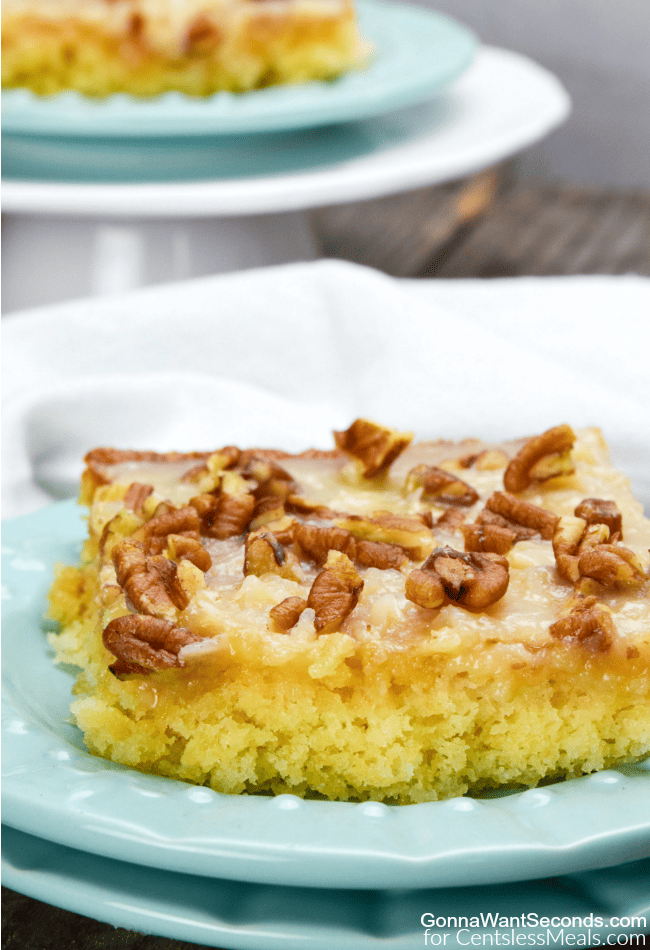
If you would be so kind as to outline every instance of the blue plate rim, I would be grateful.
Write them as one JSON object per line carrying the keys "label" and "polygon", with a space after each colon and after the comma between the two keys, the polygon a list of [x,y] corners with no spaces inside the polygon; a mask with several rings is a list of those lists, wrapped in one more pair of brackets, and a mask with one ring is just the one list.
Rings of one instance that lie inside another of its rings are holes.
{"label": "blue plate rim", "polygon": [[[421,60],[418,72],[400,70],[385,87],[381,85],[382,71],[399,63],[394,51],[382,61],[381,55],[364,70],[352,72],[330,83],[312,82],[294,86],[277,86],[241,94],[221,93],[201,99],[170,91],[147,101],[121,93],[96,101],[70,90],[49,98],[38,96],[26,89],[4,89],[2,100],[2,122],[4,135],[29,136],[101,138],[196,137],[280,132],[318,127],[368,118],[419,103],[439,93],[469,68],[479,47],[478,37],[471,29],[447,14],[394,0],[358,0],[361,29],[370,34],[390,30],[392,39],[397,35],[400,53],[405,56],[412,43],[419,43],[425,52],[423,37],[437,40],[448,60],[443,65]],[[410,27],[417,35],[410,38],[406,27]]]}
{"label": "blue plate rim", "polygon": [[35,645],[30,662],[39,663],[39,689],[46,689],[50,675],[58,693],[71,687],[72,677],[52,665],[40,622],[54,562],[73,560],[85,531],[75,502],[64,502],[3,523],[3,583],[7,588],[3,643],[3,821],[14,828],[68,846],[113,858],[174,871],[260,883],[326,887],[363,888],[406,887],[451,887],[523,880],[609,866],[650,856],[650,813],[647,806],[650,777],[650,761],[493,799],[460,798],[411,806],[304,801],[288,794],[273,798],[223,795],[170,779],[140,773],[93,756],[81,748],[72,725],[37,714],[20,692],[20,671],[26,639]]}
{"label": "blue plate rim", "polygon": [[[288,941],[299,950],[331,950],[332,946],[352,950],[373,950],[390,946],[391,950],[414,950],[423,946],[422,912],[435,919],[478,915],[507,907],[509,915],[517,913],[516,932],[530,945],[530,934],[547,936],[544,929],[525,926],[529,913],[565,919],[562,936],[574,936],[563,945],[604,945],[615,936],[631,935],[639,927],[633,922],[650,916],[650,862],[637,862],[617,869],[553,881],[526,882],[508,890],[497,888],[460,889],[455,893],[435,891],[344,892],[332,889],[314,894],[303,888],[285,888],[205,879],[132,866],[70,849],[3,827],[3,879],[7,886],[31,897],[101,921],[109,925],[212,946],[246,950],[283,950]],[[449,948],[467,946],[472,934],[488,935],[483,941],[491,946],[497,929],[485,924],[468,931],[452,923],[446,931],[436,924],[427,945],[443,945]],[[628,892],[634,888],[634,899],[631,906]],[[387,935],[387,918],[393,932]]]}

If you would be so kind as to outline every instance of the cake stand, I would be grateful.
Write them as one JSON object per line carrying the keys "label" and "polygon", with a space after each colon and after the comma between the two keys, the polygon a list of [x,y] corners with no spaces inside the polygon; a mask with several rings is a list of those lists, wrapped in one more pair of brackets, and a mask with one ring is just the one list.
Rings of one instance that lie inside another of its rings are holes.
{"label": "cake stand", "polygon": [[[316,251],[305,213],[309,208],[368,199],[446,182],[480,170],[514,154],[544,137],[567,117],[570,107],[568,94],[553,75],[526,57],[499,48],[481,47],[469,69],[446,92],[423,103],[365,119],[312,129],[245,137],[222,137],[203,141],[205,168],[220,168],[220,176],[198,175],[194,180],[149,182],[69,181],[6,178],[3,184],[4,222],[3,282],[5,312],[78,297],[128,291],[142,285],[261,266],[314,259]],[[5,153],[5,168],[21,157]],[[203,159],[200,151],[192,155],[199,168]]]}

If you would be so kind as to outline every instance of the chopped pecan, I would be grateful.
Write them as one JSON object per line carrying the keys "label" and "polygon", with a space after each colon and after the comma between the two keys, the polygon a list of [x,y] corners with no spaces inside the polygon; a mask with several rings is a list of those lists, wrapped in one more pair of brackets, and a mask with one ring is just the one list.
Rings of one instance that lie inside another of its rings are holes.
{"label": "chopped pecan", "polygon": [[457,508],[447,508],[434,523],[438,526],[453,531],[461,525],[466,517],[466,513]]}
{"label": "chopped pecan", "polygon": [[436,609],[442,606],[446,599],[446,595],[442,580],[435,572],[416,569],[409,574],[406,580],[405,593],[407,599],[419,606],[428,609]]}
{"label": "chopped pecan", "polygon": [[276,494],[287,496],[290,486],[295,486],[294,477],[275,460],[251,455],[242,469],[242,477],[256,481],[259,488],[263,489],[262,494]]}
{"label": "chopped pecan", "polygon": [[137,541],[132,538],[126,538],[119,542],[114,548],[112,554],[112,558],[116,573],[118,583],[122,588],[132,573],[137,572],[143,569],[146,559],[145,547],[143,541]]}
{"label": "chopped pecan", "polygon": [[246,491],[229,492],[224,490],[219,495],[203,494],[190,499],[190,504],[199,514],[203,532],[206,536],[222,540],[240,535],[244,532],[253,514],[256,502],[254,495]]}
{"label": "chopped pecan", "polygon": [[186,32],[183,44],[183,53],[194,52],[196,47],[206,47],[211,51],[218,47],[224,40],[224,33],[218,26],[210,16],[203,13],[198,13],[192,20],[189,25]]}
{"label": "chopped pecan", "polygon": [[170,560],[179,560],[184,559],[188,560],[205,573],[211,569],[212,561],[210,554],[203,546],[200,541],[194,538],[179,534],[169,534],[167,542]]}
{"label": "chopped pecan", "polygon": [[544,481],[552,477],[571,474],[575,471],[570,453],[575,441],[575,434],[569,425],[559,425],[548,430],[538,436],[529,439],[518,453],[509,463],[504,474],[504,486],[508,492],[520,492],[534,482]]}
{"label": "chopped pecan", "polygon": [[324,568],[316,577],[308,594],[307,606],[315,610],[315,628],[317,633],[330,633],[338,629],[343,621],[347,618],[357,604],[363,586],[363,582],[349,558],[344,553],[337,551],[330,551]]}
{"label": "chopped pecan", "polygon": [[576,508],[574,513],[576,517],[583,519],[588,524],[605,524],[609,529],[611,538],[622,539],[622,516],[615,501],[592,498],[587,498],[582,500]]}
{"label": "chopped pecan", "polygon": [[579,517],[562,516],[559,520],[553,535],[552,543],[558,571],[563,578],[574,584],[578,582],[580,575],[578,564],[578,552],[586,527],[586,521]]}
{"label": "chopped pecan", "polygon": [[355,556],[356,542],[350,531],[334,526],[327,527],[308,524],[297,524],[293,533],[294,540],[301,552],[319,565],[325,564],[330,549],[346,553],[352,560]]}
{"label": "chopped pecan", "polygon": [[175,563],[159,555],[155,555],[146,559],[144,570],[133,574],[125,584],[124,589],[134,607],[141,613],[156,616],[172,615],[171,609],[183,610],[189,604],[189,599],[178,578],[178,569]]}
{"label": "chopped pecan", "polygon": [[210,472],[206,463],[201,463],[192,467],[179,478],[179,483],[197,483],[201,478],[201,477]]}
{"label": "chopped pecan", "polygon": [[496,513],[486,508],[477,515],[476,524],[487,526],[495,526],[505,528],[515,533],[515,543],[519,541],[526,540],[535,537],[539,537],[539,532],[532,528],[527,528]]}
{"label": "chopped pecan", "polygon": [[217,505],[218,495],[213,493],[206,492],[196,495],[190,499],[189,504],[195,511],[199,518],[202,530],[209,523],[216,509]]}
{"label": "chopped pecan", "polygon": [[270,610],[270,616],[275,625],[279,630],[286,631],[295,626],[304,610],[307,606],[307,601],[303,598],[296,596],[291,596],[286,598]]}
{"label": "chopped pecan", "polygon": [[407,598],[409,589],[417,591],[422,583],[421,573],[435,575],[441,583],[446,597],[469,610],[476,611],[484,609],[496,603],[506,592],[509,582],[509,565],[507,559],[495,553],[460,552],[450,547],[441,547],[434,550],[425,561],[410,588],[407,586]]}
{"label": "chopped pecan", "polygon": [[443,469],[422,464],[410,470],[406,479],[405,488],[408,493],[422,487],[422,501],[438,504],[447,504],[461,506],[471,506],[480,498],[475,488]]}
{"label": "chopped pecan", "polygon": [[[203,463],[192,467],[178,480],[182,483],[203,483],[206,491],[215,487],[219,483],[222,472],[231,469],[238,463],[241,453],[236,446],[227,446],[214,453]],[[212,477],[206,480],[206,476]]]}
{"label": "chopped pecan", "polygon": [[395,515],[389,512],[377,511],[371,517],[350,515],[337,521],[337,525],[361,539],[399,545],[414,560],[422,559],[431,551],[434,541],[430,528],[426,524],[426,519],[422,516],[413,516]]}
{"label": "chopped pecan", "polygon": [[154,489],[152,485],[135,482],[129,486],[124,497],[124,506],[133,511],[140,511],[148,497],[153,493]]}
{"label": "chopped pecan", "polygon": [[175,610],[182,610],[188,605],[189,600],[179,581],[177,574],[177,564],[159,555],[147,556],[143,543],[127,538],[115,547],[112,555],[118,583],[125,592],[133,605],[139,613],[156,616],[175,616]]}
{"label": "chopped pecan", "polygon": [[198,540],[199,536],[200,521],[194,508],[188,506],[177,509],[167,503],[161,503],[156,509],[152,518],[133,534],[134,540],[143,540],[147,554],[160,554],[165,548],[167,544],[167,537],[171,534],[181,534]]}
{"label": "chopped pecan", "polygon": [[601,543],[592,548],[585,551],[579,557],[578,566],[580,575],[594,579],[605,586],[622,587],[634,587],[642,585],[647,579],[642,565],[633,551],[619,544],[607,544]]}
{"label": "chopped pecan", "polygon": [[361,462],[363,466],[363,476],[370,478],[386,472],[392,463],[412,441],[414,433],[401,433],[394,429],[388,428],[366,419],[357,419],[346,431],[334,431],[334,437],[337,448]]}
{"label": "chopped pecan", "polygon": [[288,545],[293,542],[294,532],[298,522],[293,518],[289,516],[285,516],[275,521],[270,521],[263,526],[266,530],[270,531],[281,544]]}
{"label": "chopped pecan", "polygon": [[560,518],[551,512],[516,497],[508,492],[496,492],[492,494],[486,503],[486,508],[511,522],[532,530],[540,534],[542,538],[548,540],[552,538]]}
{"label": "chopped pecan", "polygon": [[374,567],[381,570],[392,569],[399,570],[408,559],[406,553],[400,546],[383,542],[377,542],[366,540],[357,540],[355,545],[354,560],[359,564],[366,567]]}
{"label": "chopped pecan", "polygon": [[484,471],[497,470],[501,468],[505,468],[509,461],[509,457],[502,450],[496,449],[487,449],[478,453],[471,454],[463,457],[458,460],[462,468],[475,468],[480,471]]}
{"label": "chopped pecan", "polygon": [[182,647],[190,643],[196,642],[202,638],[193,633],[166,620],[154,617],[130,614],[112,620],[105,629],[102,637],[104,645],[116,658],[117,662],[108,668],[118,677],[130,673],[148,673],[155,670],[184,666],[183,662],[178,655]]}
{"label": "chopped pecan", "polygon": [[339,516],[338,513],[317,502],[313,502],[294,493],[290,493],[285,500],[285,509],[289,512],[294,512],[300,515],[312,515],[319,518],[327,519],[331,519]]}
{"label": "chopped pecan", "polygon": [[467,552],[490,552],[504,555],[511,549],[517,538],[516,532],[510,528],[494,524],[473,523],[459,526],[463,535]]}
{"label": "chopped pecan", "polygon": [[286,578],[294,580],[301,580],[303,576],[302,571],[294,555],[285,551],[284,547],[277,539],[272,532],[261,529],[247,535],[245,545],[244,575],[262,576],[267,573],[274,573]]}
{"label": "chopped pecan", "polygon": [[279,520],[285,516],[285,511],[283,502],[280,497],[273,495],[267,495],[257,500],[249,526],[250,530],[255,530],[266,525],[270,522]]}
{"label": "chopped pecan", "polygon": [[352,560],[366,567],[375,567],[379,569],[400,568],[408,559],[406,553],[400,546],[383,542],[375,542],[361,539],[357,540],[349,531],[333,526],[327,527],[302,524],[294,529],[294,540],[303,553],[320,565],[324,564],[331,549],[343,552]]}
{"label": "chopped pecan", "polygon": [[549,627],[549,631],[555,639],[575,639],[593,652],[607,652],[610,648],[616,633],[615,625],[611,614],[605,606],[598,603],[595,596],[589,596],[572,601],[569,611]]}
{"label": "chopped pecan", "polygon": [[581,555],[588,550],[595,548],[596,546],[610,542],[610,534],[609,529],[606,524],[594,523],[586,526],[579,548],[579,554]]}
{"label": "chopped pecan", "polygon": [[279,567],[283,567],[286,562],[286,554],[284,549],[271,532],[258,531],[247,534],[245,548],[244,575],[254,574],[258,576],[275,570]]}

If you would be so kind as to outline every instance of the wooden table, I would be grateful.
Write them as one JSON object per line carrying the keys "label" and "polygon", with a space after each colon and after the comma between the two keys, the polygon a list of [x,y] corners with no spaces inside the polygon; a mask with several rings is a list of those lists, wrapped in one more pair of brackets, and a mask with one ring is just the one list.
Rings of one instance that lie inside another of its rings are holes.
{"label": "wooden table", "polygon": [[[424,189],[397,196],[313,211],[310,217],[324,256],[342,258],[371,266],[396,276],[431,278],[507,277],[526,275],[617,274],[632,273],[650,275],[650,193],[591,189],[518,181],[510,163],[442,187]],[[3,889],[3,950],[196,950],[196,945],[117,929]]]}
{"label": "wooden table", "polygon": [[436,278],[505,277],[532,275],[613,274],[633,273],[650,275],[650,192],[603,190],[517,180],[515,167],[509,163],[442,187],[424,189],[382,199],[327,208],[312,212],[312,224],[324,256],[342,258],[371,266],[395,276]]}

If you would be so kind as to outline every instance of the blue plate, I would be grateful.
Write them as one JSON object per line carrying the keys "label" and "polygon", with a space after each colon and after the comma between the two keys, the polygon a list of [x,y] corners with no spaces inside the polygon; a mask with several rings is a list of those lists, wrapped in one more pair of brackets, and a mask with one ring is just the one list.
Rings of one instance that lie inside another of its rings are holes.
{"label": "blue plate", "polygon": [[[581,947],[631,944],[631,935],[646,933],[650,924],[650,860],[640,861],[609,870],[516,885],[436,890],[402,890],[372,891],[294,888],[252,884],[182,875],[98,857],[4,828],[2,839],[4,885],[35,898],[115,926],[204,945],[246,950],[419,950],[424,947],[512,946],[527,947]],[[555,922],[550,926],[537,922],[545,916]],[[492,925],[487,915],[503,918]],[[463,923],[474,918],[471,928]]]}
{"label": "blue plate", "polygon": [[300,85],[271,87],[242,94],[221,93],[205,98],[193,98],[176,92],[145,100],[120,93],[98,101],[70,91],[51,97],[40,97],[21,89],[3,91],[2,122],[4,135],[99,137],[124,138],[236,135],[316,127],[370,117],[422,101],[436,94],[469,66],[477,49],[477,40],[469,30],[445,16],[403,3],[386,3],[379,0],[359,0],[360,30],[373,49],[368,67],[330,82],[312,82]]}
{"label": "blue plate", "polygon": [[78,730],[68,720],[73,672],[53,665],[43,631],[43,616],[54,562],[76,562],[85,528],[75,503],[65,502],[4,524],[3,534],[3,820],[12,827],[67,846],[121,860],[176,872],[268,884],[338,888],[453,887],[523,880],[599,868],[650,857],[650,770],[648,762],[545,787],[483,800],[468,797],[412,806],[305,801],[292,796],[229,796],[160,777],[140,773],[88,754]]}

